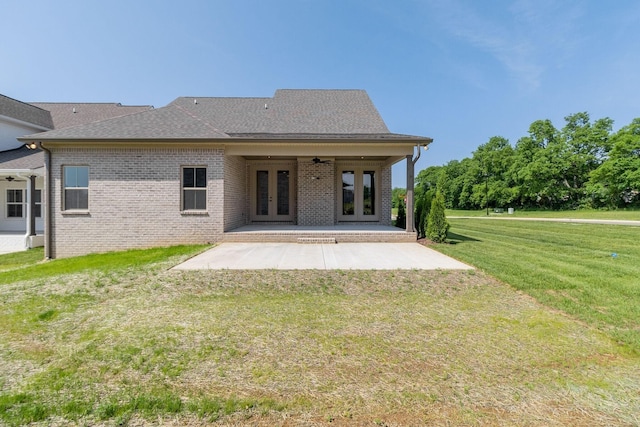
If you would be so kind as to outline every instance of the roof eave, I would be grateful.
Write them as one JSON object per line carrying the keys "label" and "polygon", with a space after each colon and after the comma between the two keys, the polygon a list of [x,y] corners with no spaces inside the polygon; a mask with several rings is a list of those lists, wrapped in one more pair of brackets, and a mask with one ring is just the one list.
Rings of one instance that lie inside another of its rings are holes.
{"label": "roof eave", "polygon": [[41,138],[37,134],[16,138],[20,141],[25,143],[34,141],[52,143],[80,144],[93,143],[105,143],[122,144],[141,143],[145,144],[162,143],[191,143],[196,144],[200,143],[215,144],[247,144],[284,143],[346,143],[365,144],[377,143],[381,144],[394,143],[401,143],[425,146],[433,142],[433,138],[406,135],[378,136],[333,136],[329,137],[315,136],[304,136],[268,137],[244,137],[216,138],[45,138]]}

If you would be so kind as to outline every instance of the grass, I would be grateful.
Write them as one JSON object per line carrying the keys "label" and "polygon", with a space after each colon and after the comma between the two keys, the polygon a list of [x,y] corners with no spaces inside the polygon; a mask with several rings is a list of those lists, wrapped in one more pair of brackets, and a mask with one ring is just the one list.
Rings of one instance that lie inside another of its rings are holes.
{"label": "grass", "polygon": [[[44,277],[41,267],[12,261],[14,271],[22,278],[0,286],[0,424],[15,425],[243,425],[628,425],[640,422],[639,357],[600,332],[557,312],[479,271],[174,271],[167,268],[200,251],[203,247],[181,247],[90,256],[91,269],[79,259],[54,261]],[[476,243],[467,241],[447,247],[460,248]],[[625,260],[624,250],[616,261]]]}
{"label": "grass", "polygon": [[[515,209],[513,214],[509,215],[506,208],[503,213],[495,213],[493,209],[489,209],[489,216],[494,217],[517,218],[559,218],[582,219],[600,219],[623,220],[636,220],[640,221],[640,210],[636,209],[600,210],[591,210],[587,209],[558,211],[550,210],[521,210]],[[486,209],[480,210],[446,210],[447,217],[457,216],[470,217],[482,217],[486,216]]]}
{"label": "grass", "polygon": [[[31,266],[43,260],[44,256],[43,248],[36,248],[30,250],[7,254],[0,255],[0,274],[4,271],[10,270],[18,268],[23,268]],[[0,280],[0,284],[4,282],[4,280]]]}
{"label": "grass", "polygon": [[140,266],[159,261],[184,252],[202,251],[207,246],[202,245],[198,246],[184,246],[162,247],[144,250],[133,250],[89,255],[43,262],[43,252],[42,248],[0,256],[0,284],[6,284],[28,279],[30,280],[47,278],[52,276],[90,271],[96,273],[106,273]]}
{"label": "grass", "polygon": [[640,355],[640,284],[637,279],[640,275],[640,228],[623,226],[511,221],[485,221],[469,219],[451,219],[450,241],[456,244],[437,246],[438,250],[466,262],[480,267],[489,274],[527,293],[546,305],[561,310],[606,332],[616,340],[627,345]]}

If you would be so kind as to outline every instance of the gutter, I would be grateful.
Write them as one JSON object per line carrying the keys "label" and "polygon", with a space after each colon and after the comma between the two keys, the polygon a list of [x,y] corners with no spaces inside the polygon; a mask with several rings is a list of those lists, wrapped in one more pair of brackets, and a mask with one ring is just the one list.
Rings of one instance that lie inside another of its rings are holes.
{"label": "gutter", "polygon": [[52,196],[51,179],[51,152],[43,146],[42,142],[39,142],[39,146],[45,153],[45,198],[46,202],[45,215],[45,260],[51,260],[51,246],[52,242],[51,235],[51,217],[52,205],[51,200]]}

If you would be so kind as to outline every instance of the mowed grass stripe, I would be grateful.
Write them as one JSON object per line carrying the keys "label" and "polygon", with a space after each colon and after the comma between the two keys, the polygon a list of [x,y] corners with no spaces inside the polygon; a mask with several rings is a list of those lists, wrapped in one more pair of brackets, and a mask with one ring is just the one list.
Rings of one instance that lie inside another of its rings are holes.
{"label": "mowed grass stripe", "polygon": [[[512,228],[505,232],[501,229],[488,231],[470,227],[465,227],[463,231],[475,233],[476,238],[486,243],[494,243],[491,247],[491,255],[497,257],[506,257],[512,262],[520,264],[525,268],[529,265],[548,270],[550,263],[552,271],[569,273],[571,279],[578,277],[589,277],[597,281],[601,279],[612,286],[620,286],[620,291],[625,289],[633,295],[638,295],[638,287],[629,288],[622,283],[610,281],[611,276],[629,280],[635,275],[640,274],[640,263],[623,262],[622,257],[629,261],[636,257],[627,251],[616,253],[616,258],[612,257],[612,252],[601,249],[595,248],[588,242],[578,236],[571,235],[566,238],[555,232],[555,240],[562,238],[564,242],[568,241],[569,237],[573,237],[576,243],[567,244],[562,242],[555,245],[552,240],[547,238],[540,239],[539,235],[547,236],[551,233],[530,234],[526,237],[508,235]],[[601,277],[600,273],[603,269],[608,269],[609,275],[605,277]],[[616,239],[616,246],[624,248],[628,245],[620,245]],[[564,277],[561,273],[556,277]]]}
{"label": "mowed grass stripe", "polygon": [[435,248],[458,259],[476,266],[519,289],[529,293],[543,303],[564,311],[610,333],[612,337],[629,345],[635,352],[640,352],[640,304],[636,304],[640,296],[640,283],[637,279],[640,275],[640,228],[619,226],[561,223],[504,221],[473,219],[452,219],[452,245],[442,245]]}

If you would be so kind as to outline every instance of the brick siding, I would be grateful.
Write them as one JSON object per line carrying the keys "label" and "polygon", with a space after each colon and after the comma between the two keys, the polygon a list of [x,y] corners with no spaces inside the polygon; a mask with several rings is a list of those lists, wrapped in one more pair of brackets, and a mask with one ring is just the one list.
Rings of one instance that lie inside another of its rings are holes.
{"label": "brick siding", "polygon": [[297,191],[298,197],[298,219],[297,224],[305,226],[324,225],[331,225],[335,224],[336,198],[335,188],[336,184],[335,175],[335,166],[333,161],[326,163],[315,163],[310,159],[300,159],[298,162],[298,187]]}
{"label": "brick siding", "polygon": [[[223,198],[224,158],[222,149],[210,148],[203,149],[191,148],[157,148],[53,148],[51,169],[53,193],[51,230],[53,243],[50,254],[54,257],[65,257],[95,252],[191,243],[206,243],[220,240],[223,233]],[[62,170],[65,165],[85,165],[89,167],[89,208],[87,213],[71,214],[63,212],[61,208],[62,182]],[[207,213],[191,214],[181,212],[181,166],[205,166],[207,170]]]}
{"label": "brick siding", "polygon": [[249,208],[248,203],[248,195],[249,191],[247,183],[247,162],[243,157],[237,156],[225,156],[224,183],[224,231],[228,231],[247,224],[249,220],[248,217]]}
{"label": "brick siding", "polygon": [[[257,164],[238,156],[225,156],[222,148],[168,148],[157,147],[89,148],[54,147],[52,151],[51,171],[53,196],[50,201],[52,246],[50,255],[55,258],[72,256],[95,252],[180,244],[221,242],[225,232],[250,223],[250,164]],[[337,162],[315,164],[309,158],[292,162],[296,188],[291,201],[295,213],[293,222],[303,226],[332,225],[337,223],[338,193]],[[87,213],[71,213],[62,211],[62,166],[89,166],[89,208]],[[207,212],[182,212],[181,207],[181,169],[184,165],[207,167]],[[391,225],[391,167],[379,162],[354,162],[348,162],[364,168],[375,167],[379,172],[378,191],[379,225]],[[342,241],[375,241],[381,236],[356,234],[340,236]],[[400,233],[389,237],[393,241],[410,241],[416,237]],[[282,236],[261,236],[258,241],[279,240]]]}

